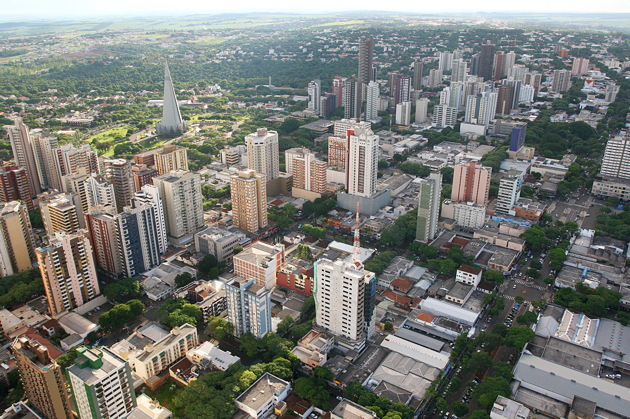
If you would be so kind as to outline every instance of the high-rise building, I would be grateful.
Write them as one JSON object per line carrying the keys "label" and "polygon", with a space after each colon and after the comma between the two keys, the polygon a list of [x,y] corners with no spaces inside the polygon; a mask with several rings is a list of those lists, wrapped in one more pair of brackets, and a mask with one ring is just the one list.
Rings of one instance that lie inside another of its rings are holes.
{"label": "high-rise building", "polygon": [[370,289],[373,285],[374,273],[365,270],[360,262],[353,263],[343,259],[338,259],[334,261],[327,259],[320,259],[314,264],[315,280],[314,292],[316,304],[316,324],[321,327],[336,335],[338,344],[348,349],[361,350],[365,345],[366,340],[369,336],[374,308],[366,302],[371,293]]}
{"label": "high-rise building", "polygon": [[402,102],[406,102],[410,101],[411,93],[411,86],[412,82],[411,77],[397,72],[395,72],[390,75],[390,95],[392,98],[395,105]]}
{"label": "high-rise building", "polygon": [[365,119],[368,121],[378,121],[378,114],[380,98],[380,91],[378,83],[372,80],[367,87],[366,100],[366,104]]}
{"label": "high-rise building", "polygon": [[176,144],[167,144],[153,154],[155,167],[159,175],[161,175],[173,171],[181,170],[188,171],[188,163],[187,148],[175,145]]}
{"label": "high-rise building", "polygon": [[459,226],[477,229],[482,227],[485,223],[486,211],[486,205],[479,205],[472,202],[457,202],[449,200],[446,200],[442,202],[441,216],[445,218],[453,219]]}
{"label": "high-rise building", "polygon": [[144,185],[140,191],[136,193],[134,198],[138,203],[151,205],[154,210],[157,229],[159,251],[161,254],[167,251],[168,244],[167,237],[165,216],[163,202],[158,188],[153,185]]}
{"label": "high-rise building", "polygon": [[183,120],[179,109],[177,100],[170,73],[167,62],[165,65],[164,90],[163,115],[160,121],[156,125],[157,134],[161,136],[175,136],[180,135],[187,131],[188,127],[187,122]]}
{"label": "high-rise building", "polygon": [[347,188],[348,194],[357,196],[370,197],[376,193],[376,184],[378,168],[379,137],[373,133],[371,129],[359,128],[355,128],[353,132],[348,131],[348,158],[347,181]]}
{"label": "high-rise building", "polygon": [[526,73],[525,75],[525,79],[524,83],[525,85],[529,85],[534,87],[534,93],[535,97],[538,94],[540,86],[542,82],[542,74],[538,73]]}
{"label": "high-rise building", "polygon": [[101,174],[101,169],[99,159],[96,151],[92,150],[89,144],[84,144],[78,148],[71,144],[66,144],[52,150],[55,167],[55,173],[50,176],[55,182],[64,176],[79,173],[81,169],[85,169],[86,173],[91,174]]}
{"label": "high-rise building", "polygon": [[19,201],[12,201],[7,203],[0,203],[0,276],[2,277],[11,275],[31,269],[35,260],[34,249],[34,240],[27,208]]}
{"label": "high-rise building", "polygon": [[501,116],[509,115],[512,108],[514,89],[512,86],[505,84],[499,87],[497,99],[496,113],[503,115]]}
{"label": "high-rise building", "polygon": [[66,369],[79,419],[123,419],[136,407],[136,400],[131,369],[128,362],[105,347],[95,348],[81,347],[76,350],[78,355],[73,365]]}
{"label": "high-rise building", "polygon": [[46,135],[35,135],[31,138],[37,167],[40,183],[43,188],[48,188],[61,189],[61,181],[56,169],[55,158],[55,151],[59,146],[57,138]]}
{"label": "high-rise building", "polygon": [[493,120],[496,112],[497,104],[497,93],[486,91],[473,96],[468,96],[467,98],[465,115],[464,120],[467,123],[489,126],[490,121]]}
{"label": "high-rise building", "polygon": [[443,71],[451,71],[452,67],[453,59],[453,53],[449,51],[445,51],[447,52],[441,52],[437,53],[438,57],[438,61],[439,69]]}
{"label": "high-rise building", "polygon": [[75,203],[75,199],[76,195],[61,193],[53,196],[48,199],[41,199],[39,205],[43,223],[49,237],[54,237],[56,233],[61,233],[72,234],[85,227],[84,222],[81,218],[83,214],[80,207],[78,209]]}
{"label": "high-rise building", "polygon": [[358,128],[371,129],[372,124],[368,121],[359,121],[355,118],[348,119],[344,119],[338,120],[334,122],[333,131],[333,136],[341,138],[347,138],[348,130],[354,130]]}
{"label": "high-rise building", "polygon": [[495,53],[495,46],[491,44],[482,45],[481,50],[479,57],[478,70],[476,74],[481,77],[486,81],[493,79],[493,68]]}
{"label": "high-rise building", "polygon": [[320,111],[321,101],[321,79],[315,79],[309,83],[307,88],[308,100],[308,104],[307,102],[308,109],[318,112]]}
{"label": "high-rise building", "polygon": [[526,135],[527,127],[527,123],[518,123],[513,127],[512,131],[509,150],[515,152],[521,149],[524,145]]}
{"label": "high-rise building", "polygon": [[320,103],[319,116],[323,118],[329,118],[337,107],[336,98],[335,94],[329,93],[325,93],[320,99]]}
{"label": "high-rise building", "polygon": [[502,78],[503,74],[505,55],[506,54],[502,51],[497,51],[494,56],[493,69],[493,80],[499,80]]}
{"label": "high-rise building", "polygon": [[120,249],[120,244],[117,233],[117,221],[115,208],[110,206],[105,207],[96,207],[91,209],[85,214],[86,224],[92,246],[96,259],[97,264],[101,269],[112,277],[117,278],[123,274],[122,255]]}
{"label": "high-rise building", "polygon": [[534,101],[534,97],[535,91],[534,87],[529,85],[521,85],[520,89],[519,90],[519,95],[518,99],[519,103],[523,103],[530,104]]}
{"label": "high-rise building", "polygon": [[457,122],[457,115],[458,111],[457,108],[446,105],[436,105],[434,108],[432,120],[432,124],[437,127],[446,127],[448,126],[453,127]]}
{"label": "high-rise building", "polygon": [[515,64],[508,70],[507,74],[507,78],[522,81],[520,82],[525,83],[525,76],[527,73],[528,69],[526,66],[519,64]]}
{"label": "high-rise building", "polygon": [[116,204],[116,196],[114,186],[106,180],[104,176],[92,174],[84,182],[84,191],[82,195],[79,184],[83,175],[79,175],[78,177],[72,177],[73,183],[72,192],[76,193],[80,196],[85,196],[87,205],[87,209],[84,209],[84,213],[90,208],[98,206],[105,206],[110,205],[115,208],[119,208]]}
{"label": "high-rise building", "polygon": [[29,183],[29,187],[31,194],[31,198],[35,198],[41,191],[36,161],[28,129],[21,119],[16,119],[15,126],[8,128],[8,132],[14,159],[18,167],[25,168]]}
{"label": "high-rise building", "polygon": [[604,100],[611,103],[615,101],[618,94],[620,90],[620,86],[613,83],[611,84],[606,85],[604,93],[605,97]]}
{"label": "high-rise building", "polygon": [[571,77],[571,72],[568,70],[554,70],[554,74],[551,91],[556,92],[563,92],[568,91]]}
{"label": "high-rise building", "polygon": [[258,173],[250,169],[239,173],[232,176],[230,181],[231,187],[232,211],[233,223],[236,228],[247,233],[254,233],[268,225],[267,210],[266,183],[265,175]]}
{"label": "high-rise building", "polygon": [[20,376],[20,380],[29,404],[39,412],[45,419],[69,419],[73,418],[71,406],[65,383],[64,373],[61,367],[55,362],[55,358],[63,354],[50,341],[36,334],[28,334],[20,337],[11,344],[11,352],[15,358]]}
{"label": "high-rise building", "polygon": [[344,106],[345,100],[345,85],[346,77],[336,76],[333,80],[332,92],[336,97],[336,103],[337,107]]}
{"label": "high-rise building", "polygon": [[516,60],[516,54],[513,50],[509,52],[504,55],[501,77],[507,77],[508,74],[511,69],[515,66]]}
{"label": "high-rise building", "polygon": [[261,174],[265,175],[267,182],[271,181],[279,177],[279,154],[278,135],[276,131],[268,131],[267,128],[258,128],[256,133],[249,134],[245,138],[245,142],[247,146],[249,162],[249,168]]}
{"label": "high-rise building", "polygon": [[411,123],[411,102],[401,102],[396,105],[396,109],[395,120],[397,125],[409,126]]}
{"label": "high-rise building", "polygon": [[509,80],[511,79],[505,80],[506,79],[502,80],[502,84],[511,86],[512,88],[512,101],[510,110],[511,109],[517,109],[519,104],[520,92],[521,87],[522,89],[522,82],[518,80]]}
{"label": "high-rise building", "polygon": [[326,173],[327,167],[327,163],[320,160],[316,159],[315,154],[305,148],[293,148],[285,151],[286,173],[293,175],[293,188],[301,189],[323,194],[327,191]]}
{"label": "high-rise building", "polygon": [[204,227],[203,212],[203,198],[201,190],[201,175],[185,171],[179,170],[162,175],[154,178],[154,184],[159,191],[159,196],[162,200],[167,234],[174,239],[192,238],[193,234],[200,230]]}
{"label": "high-rise building", "polygon": [[486,205],[488,202],[488,198],[492,169],[491,167],[487,167],[474,162],[464,164],[459,164],[455,166],[451,196],[451,200],[457,202],[472,202],[479,205]]}
{"label": "high-rise building", "polygon": [[22,167],[18,168],[16,165],[5,164],[0,171],[0,202],[8,202],[17,200],[21,200],[25,203],[29,211],[33,210],[34,206],[27,171]]}
{"label": "high-rise building", "polygon": [[137,193],[145,185],[153,185],[153,178],[159,175],[158,171],[155,169],[151,169],[144,165],[134,166],[133,165],[132,170],[134,189]]}
{"label": "high-rise building", "polygon": [[86,229],[80,230],[73,234],[58,233],[48,246],[36,249],[35,253],[46,293],[51,314],[55,315],[61,312],[79,307],[98,296],[100,292],[93,252]]}
{"label": "high-rise building", "polygon": [[431,173],[428,179],[422,179],[420,186],[416,235],[416,240],[426,243],[434,239],[436,235],[437,225],[439,214],[439,209],[441,198],[442,175],[439,173]]}
{"label": "high-rise building", "polygon": [[362,36],[359,41],[359,55],[358,78],[362,83],[366,85],[373,80],[373,58],[374,40],[372,36],[368,38]]}
{"label": "high-rise building", "polygon": [[346,167],[347,151],[348,151],[347,144],[347,138],[336,137],[328,137],[328,164],[330,168],[337,171],[341,171],[345,172]]}
{"label": "high-rise building", "polygon": [[118,212],[122,212],[123,208],[129,204],[134,195],[135,191],[132,174],[131,166],[131,162],[125,159],[108,159],[103,161],[105,173],[105,177],[112,185],[114,189],[116,206]]}
{"label": "high-rise building", "polygon": [[277,277],[277,273],[285,263],[285,248],[283,244],[278,244],[272,245],[261,241],[257,241],[233,257],[234,270],[234,274],[238,276],[254,280],[256,284],[264,287],[268,289],[273,289],[276,285]]}
{"label": "high-rise building", "polygon": [[427,121],[428,119],[427,115],[428,109],[428,104],[429,102],[428,98],[421,98],[416,101],[415,123],[423,123]]}
{"label": "high-rise building", "polygon": [[345,84],[344,114],[345,119],[354,118],[359,120],[361,115],[363,85],[360,79],[358,79],[353,76],[346,79]]}
{"label": "high-rise building", "polygon": [[460,58],[453,61],[452,68],[451,78],[451,82],[462,82],[466,81],[467,72],[468,70],[466,61]]}
{"label": "high-rise building", "polygon": [[572,64],[571,75],[574,76],[582,76],[587,74],[588,72],[590,61],[588,58],[583,58],[575,57]]}
{"label": "high-rise building", "polygon": [[605,150],[600,173],[601,175],[625,179],[630,179],[630,137],[621,135],[616,136],[616,137],[608,139]]}
{"label": "high-rise building", "polygon": [[442,84],[443,75],[443,71],[440,69],[431,69],[429,73],[429,79],[428,77],[427,87],[432,88],[437,87]]}
{"label": "high-rise building", "polygon": [[508,213],[516,203],[520,197],[523,178],[523,172],[511,168],[500,180],[499,188],[496,206],[496,211],[504,213]]}
{"label": "high-rise building", "polygon": [[418,91],[422,90],[423,66],[423,61],[421,60],[416,59],[413,64],[414,73],[413,78],[413,90]]}
{"label": "high-rise building", "polygon": [[225,285],[227,301],[228,321],[234,328],[234,335],[238,337],[248,333],[259,339],[263,338],[268,332],[272,331],[271,320],[271,291],[262,286],[257,284],[253,279],[246,279],[236,276]]}

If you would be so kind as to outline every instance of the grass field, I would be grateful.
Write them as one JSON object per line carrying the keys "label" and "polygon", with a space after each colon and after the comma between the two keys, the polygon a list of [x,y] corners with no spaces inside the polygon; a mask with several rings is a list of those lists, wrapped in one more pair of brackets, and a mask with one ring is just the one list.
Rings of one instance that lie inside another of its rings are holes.
{"label": "grass field", "polygon": [[108,157],[114,155],[114,146],[123,142],[128,141],[126,136],[129,131],[133,132],[133,128],[129,126],[125,125],[126,126],[116,127],[105,131],[87,139],[86,142],[92,145],[96,142],[110,142],[110,147],[106,150],[98,150],[94,145],[93,149],[97,149],[99,156]]}

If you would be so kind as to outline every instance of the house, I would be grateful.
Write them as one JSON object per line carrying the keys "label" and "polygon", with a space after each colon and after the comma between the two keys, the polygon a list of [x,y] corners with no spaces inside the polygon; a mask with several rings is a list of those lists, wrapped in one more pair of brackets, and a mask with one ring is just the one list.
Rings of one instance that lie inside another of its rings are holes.
{"label": "house", "polygon": [[237,408],[254,419],[265,419],[270,415],[277,404],[287,398],[290,388],[290,383],[275,376],[269,373],[265,373],[246,390],[238,396],[235,402]]}
{"label": "house", "polygon": [[456,281],[464,284],[471,285],[474,287],[478,286],[482,278],[483,269],[467,265],[463,264],[457,270],[456,277]]}

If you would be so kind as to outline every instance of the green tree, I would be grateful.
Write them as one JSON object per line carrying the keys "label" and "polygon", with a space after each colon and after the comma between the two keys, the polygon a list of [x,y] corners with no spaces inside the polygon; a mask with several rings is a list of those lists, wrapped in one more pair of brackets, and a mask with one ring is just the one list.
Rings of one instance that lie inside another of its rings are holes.
{"label": "green tree", "polygon": [[183,272],[183,273],[177,275],[174,280],[176,287],[182,287],[191,283],[194,279],[191,274],[187,272]]}
{"label": "green tree", "polygon": [[542,269],[542,264],[539,260],[533,259],[530,264],[530,268],[532,268],[536,270],[538,270]]}
{"label": "green tree", "polygon": [[510,384],[505,378],[499,377],[486,377],[477,387],[472,394],[478,404],[484,407],[490,407],[499,395],[509,398],[512,394]]}
{"label": "green tree", "polygon": [[203,273],[208,274],[212,268],[218,266],[218,262],[215,256],[210,254],[203,257],[198,266],[198,270]]}
{"label": "green tree", "polygon": [[522,350],[526,343],[534,337],[535,333],[529,327],[523,326],[509,328],[507,336],[504,341],[504,344],[510,347],[514,348],[518,351]]}
{"label": "green tree", "polygon": [[276,330],[277,334],[282,335],[284,335],[287,330],[289,330],[290,327],[294,322],[293,318],[287,314],[278,325]]}
{"label": "green tree", "polygon": [[223,340],[229,335],[233,334],[234,330],[233,325],[229,323],[225,320],[221,318],[215,317],[209,317],[208,322],[206,328],[206,333],[211,336],[212,336],[218,340]]}
{"label": "green tree", "polygon": [[393,330],[393,325],[390,321],[386,321],[384,324],[384,330],[389,331]]}
{"label": "green tree", "polygon": [[521,315],[516,318],[517,323],[522,325],[526,325],[528,326],[532,324],[537,322],[537,316],[532,312],[529,311]]}
{"label": "green tree", "polygon": [[490,419],[490,417],[486,410],[476,410],[470,415],[469,419]]}
{"label": "green tree", "polygon": [[469,410],[468,406],[464,403],[458,400],[452,403],[452,410],[454,414],[458,417],[462,417],[468,414]]}
{"label": "green tree", "polygon": [[469,365],[473,370],[477,372],[481,372],[486,370],[492,366],[492,359],[487,353],[483,352],[474,352],[469,361]]}
{"label": "green tree", "polygon": [[510,382],[513,377],[512,368],[512,366],[506,362],[500,362],[496,364],[495,363],[494,368],[495,376],[503,378],[509,382]]}
{"label": "green tree", "polygon": [[494,283],[498,285],[502,284],[504,282],[505,276],[502,272],[494,270],[486,270],[483,275],[483,277],[486,281]]}

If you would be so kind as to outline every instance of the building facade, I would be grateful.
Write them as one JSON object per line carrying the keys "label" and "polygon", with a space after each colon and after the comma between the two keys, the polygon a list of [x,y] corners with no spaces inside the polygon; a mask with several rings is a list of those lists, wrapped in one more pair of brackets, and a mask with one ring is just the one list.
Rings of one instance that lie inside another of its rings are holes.
{"label": "building facade", "polygon": [[326,177],[327,163],[320,160],[316,159],[315,154],[305,148],[293,148],[285,151],[285,158],[286,172],[293,176],[293,187],[310,191],[322,194],[326,193],[327,189],[326,184]]}
{"label": "building facade", "polygon": [[265,175],[267,183],[279,177],[279,156],[278,135],[276,131],[268,131],[267,128],[259,128],[256,133],[249,134],[245,138],[245,142],[247,147],[249,162],[249,169]]}
{"label": "building facade", "polygon": [[246,279],[239,277],[235,277],[226,284],[226,290],[228,317],[228,322],[234,326],[234,332],[235,336],[239,337],[246,333],[250,333],[256,338],[260,339],[272,330],[271,321],[271,291],[260,285],[256,284],[253,279]]}
{"label": "building facade", "polygon": [[154,185],[159,192],[159,197],[162,202],[167,235],[177,240],[192,239],[193,234],[200,230],[204,227],[203,212],[203,198],[201,190],[201,175],[186,171],[181,170],[170,172],[154,178]]}
{"label": "building facade", "polygon": [[630,179],[630,137],[621,135],[609,139],[606,146],[600,172],[602,176],[614,177],[624,179]]}
{"label": "building facade", "polygon": [[34,207],[29,179],[26,170],[23,168],[18,168],[17,166],[8,164],[3,166],[0,172],[0,202],[9,202],[19,200],[24,202],[30,212],[35,208]]}
{"label": "building facade", "polygon": [[272,290],[276,284],[276,275],[284,263],[285,259],[285,249],[283,244],[272,245],[259,241],[254,243],[233,257],[234,271],[235,275],[245,278],[254,280],[256,284]]}
{"label": "building facade", "polygon": [[233,223],[236,228],[247,233],[254,233],[268,225],[267,210],[266,181],[265,175],[256,172],[251,170],[242,171],[230,178],[232,204],[232,211]]}
{"label": "building facade", "polygon": [[442,174],[438,173],[431,173],[428,179],[421,179],[419,198],[416,236],[416,240],[426,243],[431,241],[436,237],[437,224],[439,217],[439,210],[441,195]]}
{"label": "building facade", "polygon": [[34,239],[27,209],[19,200],[6,203],[0,203],[0,276],[4,277],[28,270],[33,268],[33,264],[35,260],[34,245]]}
{"label": "building facade", "polygon": [[349,194],[364,197],[372,197],[376,192],[376,184],[378,168],[379,146],[379,137],[373,133],[371,129],[366,129],[356,128],[351,134],[349,130],[348,147],[348,152],[347,189]]}
{"label": "building facade", "polygon": [[488,202],[488,198],[490,183],[492,172],[492,168],[473,162],[465,164],[459,164],[455,166],[454,173],[451,200],[458,202],[472,202],[479,205],[486,205]]}
{"label": "building facade", "polygon": [[207,255],[212,255],[220,262],[226,260],[231,261],[235,248],[239,246],[241,242],[245,240],[246,236],[239,231],[233,232],[216,227],[210,227],[195,234],[194,240],[195,244],[195,251]]}
{"label": "building facade", "polygon": [[188,171],[188,163],[187,148],[175,145],[176,144],[167,144],[153,155],[155,167],[159,175],[161,175],[173,171],[181,170]]}
{"label": "building facade", "polygon": [[114,190],[116,206],[119,213],[123,211],[124,207],[128,205],[133,197],[135,192],[130,161],[123,159],[109,159],[103,161],[105,173],[105,177],[108,182],[112,184]]}
{"label": "building facade", "polygon": [[122,256],[118,236],[118,226],[115,209],[110,206],[105,207],[96,207],[91,209],[85,214],[86,226],[95,255],[98,266],[111,276],[117,278],[123,274]]}

